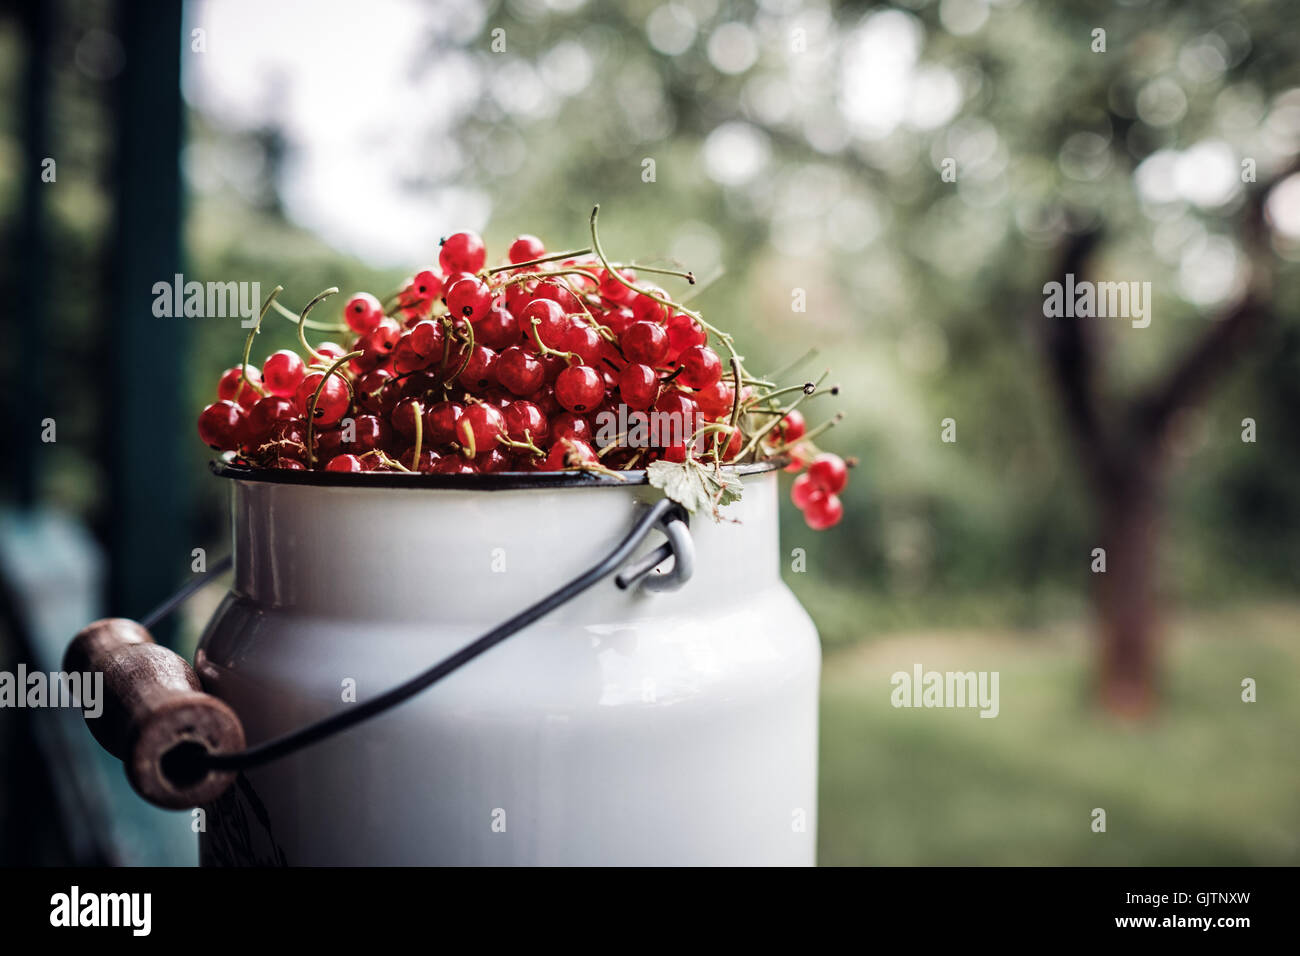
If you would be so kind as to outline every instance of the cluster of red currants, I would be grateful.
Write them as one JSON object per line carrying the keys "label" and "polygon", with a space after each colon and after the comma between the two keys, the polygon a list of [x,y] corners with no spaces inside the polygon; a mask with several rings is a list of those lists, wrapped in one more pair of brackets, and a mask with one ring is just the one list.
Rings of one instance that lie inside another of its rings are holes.
{"label": "cluster of red currants", "polygon": [[[791,489],[791,499],[803,514],[807,525],[814,530],[824,530],[837,524],[843,516],[843,507],[839,494],[847,484],[848,467],[845,461],[833,453],[820,453],[813,458],[805,471],[796,478]],[[797,458],[786,470],[797,470],[803,465]]]}
{"label": "cluster of red currants", "polygon": [[[655,285],[638,281],[636,269],[608,262],[596,241],[593,216],[593,249],[548,256],[541,240],[524,234],[511,243],[505,264],[489,269],[483,241],[473,233],[457,233],[442,242],[438,266],[418,272],[385,302],[366,292],[347,301],[340,326],[310,322],[306,316],[326,292],[296,316],[302,352],[277,350],[258,369],[246,360],[258,328],[249,333],[243,362],[220,376],[216,402],[202,410],[197,427],[204,443],[247,464],[267,468],[345,472],[401,471],[464,474],[575,469],[606,472],[642,468],[656,461],[708,460],[713,466],[808,451],[802,416],[777,404],[767,383],[749,378],[733,353],[728,368],[709,342],[711,332],[731,352],[731,340]],[[323,328],[347,333],[347,344],[307,344],[306,331]],[[811,526],[829,527],[839,519],[828,504],[817,504],[816,520],[804,505]],[[690,273],[638,267],[643,270],[694,279]],[[263,306],[293,318],[274,298]],[[653,416],[676,427],[645,428]],[[823,498],[837,507],[839,484]]]}

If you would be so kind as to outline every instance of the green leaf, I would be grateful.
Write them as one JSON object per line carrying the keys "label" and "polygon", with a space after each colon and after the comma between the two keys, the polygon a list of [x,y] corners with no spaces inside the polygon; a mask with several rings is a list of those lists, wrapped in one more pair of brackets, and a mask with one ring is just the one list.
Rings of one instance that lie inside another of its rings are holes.
{"label": "green leaf", "polygon": [[693,514],[703,509],[712,515],[715,520],[720,520],[719,508],[739,500],[743,490],[742,484],[736,475],[716,470],[693,459],[678,463],[661,460],[651,463],[647,469],[648,478],[652,486],[660,488],[668,498],[680,504]]}

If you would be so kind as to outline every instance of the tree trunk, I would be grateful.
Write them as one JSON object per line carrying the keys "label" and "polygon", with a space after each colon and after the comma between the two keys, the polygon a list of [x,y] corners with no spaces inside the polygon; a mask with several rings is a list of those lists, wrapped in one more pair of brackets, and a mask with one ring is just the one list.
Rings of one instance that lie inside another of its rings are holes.
{"label": "tree trunk", "polygon": [[1106,572],[1097,576],[1096,607],[1099,619],[1101,650],[1099,689],[1101,704],[1111,713],[1126,717],[1140,717],[1149,713],[1157,702],[1157,657],[1160,620],[1158,594],[1158,549],[1161,502],[1161,483],[1150,466],[1135,477],[1127,477],[1102,500],[1102,543],[1106,556]]}

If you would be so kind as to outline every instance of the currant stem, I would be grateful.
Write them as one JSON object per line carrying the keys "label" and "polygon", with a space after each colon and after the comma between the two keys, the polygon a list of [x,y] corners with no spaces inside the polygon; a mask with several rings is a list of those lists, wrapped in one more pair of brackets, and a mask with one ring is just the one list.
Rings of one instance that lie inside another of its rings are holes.
{"label": "currant stem", "polygon": [[566,279],[561,277],[559,280],[574,297],[583,310],[587,320],[605,340],[617,345],[616,338],[612,330],[597,320],[582,298],[572,287],[571,283]]}
{"label": "currant stem", "polygon": [[241,364],[241,380],[259,393],[263,398],[270,394],[262,387],[252,382],[247,375],[249,357],[254,338],[260,331],[260,326],[269,309],[274,303],[276,297],[284,288],[278,284],[269,294],[261,307],[257,321],[246,338]]}
{"label": "currant stem", "polygon": [[416,400],[414,417],[415,423],[415,432],[412,459],[412,469],[418,472],[420,465],[420,457],[422,449],[422,431],[423,407],[421,403]]}
{"label": "currant stem", "polygon": [[810,397],[817,392],[815,384],[810,382],[795,386],[789,386],[766,394],[762,396],[763,401],[770,400],[780,395],[796,392],[801,392],[806,396]]}
{"label": "currant stem", "polygon": [[380,449],[376,448],[364,453],[357,457],[364,458],[375,455],[382,464],[388,467],[392,467],[404,472],[409,472],[411,471],[399,462],[393,459]]}
{"label": "currant stem", "polygon": [[845,418],[846,412],[839,411],[832,418],[807,432],[797,440],[779,445],[771,450],[771,454],[775,455],[784,453],[796,445],[810,440],[824,433],[838,424]]}
{"label": "currant stem", "polygon": [[716,422],[712,422],[704,425],[694,431],[686,443],[689,457],[693,457],[691,450],[698,441],[701,436],[728,430],[731,426]]}
{"label": "currant stem", "polygon": [[583,462],[575,466],[570,466],[564,470],[575,470],[602,474],[610,476],[620,481],[626,481],[628,480],[622,472],[611,469],[598,463],[588,462]]}
{"label": "currant stem", "polygon": [[540,258],[519,263],[496,267],[486,270],[483,274],[488,276],[503,272],[512,271],[546,263],[589,254],[593,251],[589,248],[553,254]]}
{"label": "currant stem", "polygon": [[733,404],[730,417],[730,424],[733,430],[736,426],[740,415],[742,390],[741,379],[741,366],[739,358],[733,355],[730,360],[733,373]]}
{"label": "currant stem", "polygon": [[519,276],[513,276],[501,284],[497,290],[503,289],[511,285],[523,283],[537,279],[554,278],[570,275],[581,275],[589,279],[598,285],[599,279],[595,274],[587,270],[579,268],[569,268],[571,269],[555,270],[545,272],[529,273]]}
{"label": "currant stem", "polygon": [[[320,322],[309,320],[304,323],[306,327],[317,331],[344,332],[351,331],[346,325],[342,324]],[[276,301],[271,304],[281,316],[296,323],[300,320],[299,315]]]}
{"label": "currant stem", "polygon": [[609,275],[629,289],[658,303],[687,315],[722,342],[732,357],[737,355],[732,336],[716,328],[705,321],[698,312],[685,307],[673,301],[654,294],[637,286],[623,277],[617,269],[612,267],[599,243],[597,228],[597,221],[600,206],[595,204],[590,219],[593,249]]}
{"label": "currant stem", "polygon": [[449,384],[445,378],[446,367],[450,356],[450,350],[451,344],[454,334],[454,324],[449,315],[443,317],[442,325],[444,332],[443,354],[439,366],[439,376],[443,378],[443,384],[445,390]]}
{"label": "currant stem", "polygon": [[305,324],[309,313],[315,306],[325,299],[339,292],[338,287],[330,287],[317,295],[305,306],[298,318],[298,334],[300,342],[307,353],[317,361],[328,362],[328,356],[318,352],[309,345],[305,336]]}
{"label": "currant stem", "polygon": [[533,443],[530,430],[525,430],[525,435],[526,441],[520,442],[510,439],[507,433],[503,431],[498,433],[498,441],[507,447],[529,451],[533,457],[544,457],[545,453]]}
{"label": "currant stem", "polygon": [[447,384],[454,383],[468,365],[472,357],[475,341],[474,333],[472,324],[466,321],[466,337],[465,356],[458,369],[451,377],[446,380]]}
{"label": "currant stem", "polygon": [[[742,459],[754,451],[765,436],[778,426],[785,416],[775,417],[754,434],[737,457]],[[786,414],[795,409],[812,394],[815,394],[816,388],[829,374],[829,370],[822,374],[816,382],[812,383],[813,389],[809,391],[807,385],[799,387],[804,391],[786,410]]]}
{"label": "currant stem", "polygon": [[640,272],[670,276],[685,279],[691,285],[696,285],[696,278],[693,272],[669,269],[631,263],[627,264],[613,264],[613,268],[617,270],[630,269]]}
{"label": "currant stem", "polygon": [[459,422],[458,425],[463,433],[464,441],[461,448],[462,452],[467,459],[472,459],[476,457],[477,450],[476,445],[476,439],[472,428],[465,422]]}
{"label": "currant stem", "polygon": [[573,364],[574,360],[579,358],[575,353],[553,349],[547,346],[541,341],[538,329],[541,320],[536,317],[532,317],[530,323],[530,330],[532,338],[538,349],[540,355],[544,356],[551,355],[557,355],[563,357],[567,364]]}
{"label": "currant stem", "polygon": [[[330,376],[337,373],[338,369],[345,363],[364,354],[359,350],[343,355],[331,365],[322,377],[315,390],[308,408],[307,421],[307,452],[310,465],[316,463],[314,448],[315,415],[319,398]],[[351,384],[346,377],[340,374],[339,376],[344,383],[348,390],[350,402],[354,395]]]}

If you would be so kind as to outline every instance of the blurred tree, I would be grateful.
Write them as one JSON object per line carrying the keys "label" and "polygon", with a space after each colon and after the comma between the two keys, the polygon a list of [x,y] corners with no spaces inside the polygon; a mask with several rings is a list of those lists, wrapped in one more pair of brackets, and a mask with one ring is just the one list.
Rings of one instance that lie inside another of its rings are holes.
{"label": "blurred tree", "polygon": [[[897,346],[903,356],[929,353],[930,388],[915,399],[936,408],[963,407],[964,434],[979,444],[961,463],[963,481],[1006,484],[1008,495],[1067,540],[1075,579],[1094,543],[1107,548],[1110,566],[1094,592],[1100,628],[1100,698],[1114,710],[1142,713],[1153,702],[1160,551],[1156,531],[1166,473],[1183,457],[1170,451],[1188,410],[1229,363],[1262,314],[1262,282],[1275,255],[1257,206],[1247,210],[1246,166],[1267,177],[1286,167],[1300,142],[1295,20],[1284,3],[1081,2],[1062,8],[982,2],[820,5],[767,0],[752,8],[687,1],[592,5],[571,18],[526,1],[503,4],[488,14],[474,54],[483,93],[468,109],[458,143],[508,229],[580,209],[599,197],[627,223],[611,245],[644,249],[680,238],[673,221],[729,222],[718,258],[751,267],[717,285],[725,323],[763,326],[767,342],[785,346],[799,317],[781,317],[781,286],[829,286],[800,331],[828,342],[851,370],[865,343]],[[1042,276],[1080,275],[1102,227],[1114,238],[1089,266],[1100,278],[1149,279],[1159,291],[1154,329],[1101,331],[1097,319],[1042,319]],[[1034,507],[1069,446],[1053,436],[1033,451],[1024,447],[1023,421],[1036,413],[1038,331],[1046,331],[1048,362],[1095,501],[1095,525],[1060,523]],[[1179,349],[1186,357],[1130,403],[1108,400]],[[1013,551],[1030,567],[1048,546],[1028,528]],[[1279,323],[1295,325],[1296,301],[1279,296],[1272,311]],[[1025,301],[1037,303],[1019,338],[1007,321]],[[1100,381],[1101,338],[1123,347],[1105,352],[1106,382]],[[859,540],[853,566],[866,564],[871,546]],[[638,177],[646,158],[655,158],[656,179]],[[511,40],[504,51],[489,44],[498,28]],[[1295,241],[1279,250],[1293,275]],[[1295,526],[1294,500],[1277,520]],[[931,466],[921,485],[937,488]]]}

